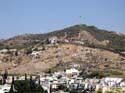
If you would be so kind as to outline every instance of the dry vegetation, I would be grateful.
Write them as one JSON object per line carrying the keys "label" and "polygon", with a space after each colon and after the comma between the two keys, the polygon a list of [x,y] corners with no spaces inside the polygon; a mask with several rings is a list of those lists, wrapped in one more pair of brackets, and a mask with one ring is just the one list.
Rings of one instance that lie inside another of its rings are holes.
{"label": "dry vegetation", "polygon": [[[39,58],[34,58],[24,53],[17,56],[18,57],[12,56],[10,56],[12,60],[13,59],[11,62],[4,62],[0,63],[0,70],[3,71],[7,68],[10,73],[18,73],[22,74],[27,73],[31,74],[38,73],[42,73],[48,70],[48,69],[52,69],[56,71],[59,70],[64,70],[64,69],[69,67],[71,63],[72,64],[80,64],[82,69],[87,67],[91,69],[89,70],[95,70],[99,69],[100,70],[104,70],[106,69],[114,71],[116,70],[120,72],[125,72],[124,65],[125,67],[125,64],[120,64],[121,60],[124,58],[118,55],[120,54],[115,54],[115,53],[100,49],[86,47],[84,46],[80,46],[72,44],[49,44],[47,45],[45,50],[38,51],[40,52],[40,54]],[[14,67],[13,64],[14,62],[15,64],[15,58],[17,63],[18,61],[19,63],[18,65]],[[41,47],[40,45],[37,47]],[[22,51],[21,49],[20,51]]]}
{"label": "dry vegetation", "polygon": [[[0,49],[4,48],[9,50],[10,49],[17,49],[16,54],[16,55],[10,52],[10,51],[6,54],[0,54],[0,71],[4,71],[6,69],[11,73],[22,73],[20,74],[27,73],[42,73],[48,70],[49,69],[56,70],[64,70],[64,69],[69,67],[69,64],[72,64],[77,63],[81,65],[81,69],[84,69],[89,68],[89,70],[100,70],[105,71],[105,70],[122,72],[124,76],[125,74],[125,68],[124,70],[125,64],[125,57],[123,54],[121,57],[120,53],[125,51],[125,35],[119,34],[112,32],[101,30],[93,26],[79,25],[74,25],[76,26],[69,27],[65,29],[45,34],[34,34],[36,35],[30,34],[18,36],[15,37],[7,40],[4,40],[0,41]],[[56,44],[49,44],[47,39],[54,36],[56,37],[61,41]],[[39,56],[36,58],[30,56],[33,50],[39,52]],[[68,41],[68,43],[64,43],[64,39]],[[78,42],[83,43],[85,44],[78,44]]]}

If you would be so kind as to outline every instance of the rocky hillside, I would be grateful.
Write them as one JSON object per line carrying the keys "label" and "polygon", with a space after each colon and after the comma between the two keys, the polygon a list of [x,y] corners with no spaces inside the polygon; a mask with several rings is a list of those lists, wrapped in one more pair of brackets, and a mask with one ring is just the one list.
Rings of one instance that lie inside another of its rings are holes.
{"label": "rocky hillside", "polygon": [[71,43],[76,41],[76,42],[78,41],[83,42],[88,46],[106,49],[114,50],[118,52],[122,52],[125,51],[125,35],[124,35],[120,33],[109,31],[99,29],[93,26],[81,25],[77,25],[73,26],[66,28],[65,29],[52,32],[45,34],[29,34],[17,36],[4,41],[0,42],[0,48],[7,47],[17,47],[15,48],[25,47],[30,45],[34,45],[34,44],[45,41],[49,38],[54,36],[55,38],[55,36],[60,40],[62,41],[67,40]]}
{"label": "rocky hillside", "polygon": [[[100,49],[92,48],[84,46],[73,44],[47,44],[44,50],[42,45],[37,45],[37,50],[33,50],[32,53],[26,54],[27,53],[23,52],[24,50],[25,49],[17,51],[19,52],[18,55],[13,55],[8,53],[6,54],[0,55],[0,59],[2,59],[0,63],[0,71],[4,71],[6,69],[11,73],[22,73],[20,74],[28,73],[32,74],[41,73],[48,71],[50,69],[53,71],[61,70],[65,70],[67,67],[68,69],[71,64],[79,64],[81,65],[81,69],[85,69],[89,68],[90,71],[95,70],[100,70],[117,71],[121,73],[124,73],[120,75],[125,75],[125,68],[124,70],[125,62],[125,57],[121,56],[118,54],[108,51]],[[35,45],[34,47],[36,47]],[[3,59],[2,57],[3,55]]]}
{"label": "rocky hillside", "polygon": [[4,71],[6,69],[11,73],[22,73],[20,74],[28,73],[33,74],[46,72],[50,69],[52,70],[50,71],[64,70],[73,64],[79,64],[81,68],[79,69],[88,69],[91,71],[95,70],[106,71],[106,73],[112,75],[116,75],[125,76],[125,53],[124,55],[125,47],[125,35],[119,33],[103,30],[101,30],[93,26],[79,25],[74,25],[76,26],[69,27],[62,30],[60,30],[45,34],[28,34],[14,37],[7,40],[4,40],[0,41],[0,48],[1,46],[0,53],[0,72]]}

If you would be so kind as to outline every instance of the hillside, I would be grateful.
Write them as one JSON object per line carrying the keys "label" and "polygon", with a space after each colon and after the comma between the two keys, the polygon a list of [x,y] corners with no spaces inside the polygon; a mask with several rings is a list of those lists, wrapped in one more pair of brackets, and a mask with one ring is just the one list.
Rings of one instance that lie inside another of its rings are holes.
{"label": "hillside", "polygon": [[[71,64],[80,64],[81,68],[81,69],[85,69],[89,68],[90,71],[96,70],[103,71],[116,71],[119,73],[123,73],[119,75],[125,75],[125,68],[124,70],[125,62],[125,57],[123,57],[118,54],[108,51],[100,49],[92,48],[79,45],[71,44],[48,44],[47,46],[46,44],[46,49],[42,50],[37,50],[38,54],[39,53],[37,57],[28,55],[22,52],[22,53],[20,52],[24,50],[19,50],[20,54],[18,56],[7,54],[6,57],[4,55],[4,59],[0,64],[0,71],[5,71],[3,70],[7,69],[9,73],[23,74],[25,73],[32,74],[36,74],[46,72],[50,69],[51,69],[51,71],[65,70],[65,69],[70,67]],[[43,46],[39,45],[39,47],[37,44],[37,48],[39,49]],[[34,47],[36,47],[35,45]]]}
{"label": "hillside", "polygon": [[11,73],[17,73],[23,74],[25,73],[34,74],[46,72],[50,69],[53,71],[61,70],[65,70],[67,67],[68,69],[71,64],[79,64],[81,67],[81,69],[88,69],[91,71],[95,70],[104,71],[110,72],[110,75],[116,75],[116,70],[118,75],[123,76],[125,75],[125,68],[124,70],[125,64],[125,55],[121,53],[125,51],[125,35],[119,33],[103,30],[101,30],[93,26],[80,25],[76,25],[64,29],[52,32],[45,34],[27,34],[14,37],[6,40],[2,40],[0,43],[0,47],[4,49],[0,49],[0,72],[4,71],[6,69]]}
{"label": "hillside", "polygon": [[73,26],[66,28],[65,29],[52,32],[45,34],[30,34],[22,35],[11,38],[7,40],[2,41],[2,43],[0,43],[1,44],[1,48],[6,47],[25,47],[29,45],[33,45],[40,42],[44,41],[51,37],[55,36],[59,39],[63,41],[64,40],[69,40],[70,42],[74,42],[74,40],[76,41],[80,41],[84,42],[87,46],[96,47],[104,48],[106,49],[110,49],[122,52],[123,51],[125,51],[125,35],[119,33],[103,30],[97,28],[93,26],[81,25],[76,25],[74,26]]}

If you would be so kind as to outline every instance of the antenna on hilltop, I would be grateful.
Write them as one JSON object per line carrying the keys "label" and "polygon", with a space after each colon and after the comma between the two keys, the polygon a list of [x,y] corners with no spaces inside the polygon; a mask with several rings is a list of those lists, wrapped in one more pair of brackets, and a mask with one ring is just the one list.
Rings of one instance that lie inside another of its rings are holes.
{"label": "antenna on hilltop", "polygon": [[79,23],[80,21],[79,25],[82,26],[84,24],[85,26],[85,23],[83,23],[83,20],[86,18],[82,16],[79,16]]}
{"label": "antenna on hilltop", "polygon": [[82,18],[84,17],[80,16],[79,17],[80,21],[80,25],[82,25]]}

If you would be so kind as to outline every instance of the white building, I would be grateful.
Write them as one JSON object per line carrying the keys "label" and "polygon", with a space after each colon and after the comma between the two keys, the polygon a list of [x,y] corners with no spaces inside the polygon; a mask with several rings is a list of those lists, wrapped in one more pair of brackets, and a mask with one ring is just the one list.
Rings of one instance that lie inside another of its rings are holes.
{"label": "white building", "polygon": [[0,49],[0,53],[7,53],[8,51],[8,49],[2,49],[1,51]]}
{"label": "white building", "polygon": [[12,85],[6,84],[4,85],[0,85],[0,93],[9,93],[11,86]]}
{"label": "white building", "polygon": [[74,74],[79,75],[80,71],[74,68],[70,68],[72,69],[67,69],[66,72],[66,74]]}
{"label": "white building", "polygon": [[117,93],[125,93],[125,82],[123,82],[123,78],[117,78],[109,77],[105,77],[107,78],[103,78],[100,83],[101,84],[97,84],[96,87],[96,91],[99,91],[97,90],[102,89],[102,93],[108,93],[106,92]]}
{"label": "white building", "polygon": [[33,51],[30,55],[35,58],[38,58],[40,56],[40,52],[36,51]]}
{"label": "white building", "polygon": [[58,39],[56,36],[52,36],[54,37],[50,37],[49,40],[50,43],[53,44],[57,43]]}

